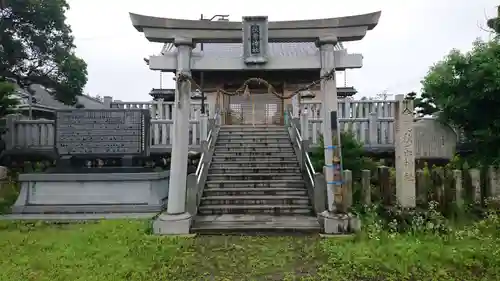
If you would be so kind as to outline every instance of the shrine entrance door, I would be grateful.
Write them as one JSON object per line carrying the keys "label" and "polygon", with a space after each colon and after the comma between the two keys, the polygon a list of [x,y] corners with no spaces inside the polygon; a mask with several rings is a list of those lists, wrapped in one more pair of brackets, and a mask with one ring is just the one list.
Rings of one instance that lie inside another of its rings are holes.
{"label": "shrine entrance door", "polygon": [[229,125],[283,125],[284,117],[284,107],[283,100],[275,95],[267,92],[267,89],[252,89],[248,95],[238,95],[230,96],[226,95],[223,97],[224,103],[223,110],[225,114],[224,124]]}

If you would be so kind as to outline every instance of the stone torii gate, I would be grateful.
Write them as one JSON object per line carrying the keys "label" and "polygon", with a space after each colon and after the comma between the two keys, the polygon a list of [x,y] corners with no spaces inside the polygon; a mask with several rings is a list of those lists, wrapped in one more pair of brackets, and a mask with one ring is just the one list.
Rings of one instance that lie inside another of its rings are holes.
{"label": "stone torii gate", "polygon": [[[321,82],[321,90],[324,96],[323,105],[324,109],[324,133],[325,145],[328,149],[332,149],[332,130],[337,131],[338,123],[336,112],[338,108],[335,75],[335,70],[361,66],[363,57],[358,54],[348,54],[344,51],[335,51],[334,47],[339,42],[360,40],[377,25],[381,12],[360,15],[325,19],[269,22],[267,16],[244,17],[242,22],[186,20],[152,17],[130,13],[133,26],[151,42],[172,43],[177,47],[177,52],[170,55],[152,56],[149,61],[150,70],[175,70],[177,74],[190,75],[192,70],[251,70],[279,70],[308,68],[320,70],[321,75],[334,74]],[[188,143],[188,119],[191,91],[189,82],[178,81],[175,98],[176,106],[174,118],[174,127],[175,133],[173,143],[168,203],[166,214],[162,214],[154,224],[162,228],[162,233],[180,234],[189,233],[191,215],[185,210]],[[292,60],[279,56],[268,56],[268,42],[315,42],[319,50],[319,55]],[[196,43],[243,43],[243,53],[241,59],[204,56],[202,52],[194,54],[192,51]],[[327,174],[329,211],[334,211],[334,200],[333,195],[335,191],[334,169],[328,167]],[[332,168],[333,153],[325,153],[325,163]]]}

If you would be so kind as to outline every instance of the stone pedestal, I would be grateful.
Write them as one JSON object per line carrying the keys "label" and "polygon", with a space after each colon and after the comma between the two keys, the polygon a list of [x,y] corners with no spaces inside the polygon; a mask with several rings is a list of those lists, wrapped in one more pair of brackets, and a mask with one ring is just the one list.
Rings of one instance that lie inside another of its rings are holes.
{"label": "stone pedestal", "polygon": [[95,214],[118,213],[158,213],[165,207],[169,190],[169,171],[159,172],[132,172],[112,173],[113,169],[102,168],[97,170],[109,170],[111,173],[85,173],[84,169],[81,173],[46,173],[24,174],[19,175],[19,180],[21,187],[20,193],[12,209],[13,214],[82,214],[91,213]]}
{"label": "stone pedestal", "polygon": [[319,221],[323,229],[325,234],[351,234],[360,231],[361,227],[361,222],[360,218],[353,214],[347,213],[349,214],[336,214],[326,211],[319,215]]}
{"label": "stone pedestal", "polygon": [[161,213],[153,222],[153,233],[160,235],[180,235],[189,234],[192,221],[192,217],[189,213],[173,214]]}

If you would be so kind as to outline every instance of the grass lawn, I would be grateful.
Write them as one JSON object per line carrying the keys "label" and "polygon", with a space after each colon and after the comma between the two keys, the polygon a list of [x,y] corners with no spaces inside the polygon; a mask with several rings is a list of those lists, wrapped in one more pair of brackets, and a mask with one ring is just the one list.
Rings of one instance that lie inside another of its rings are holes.
{"label": "grass lawn", "polygon": [[60,281],[161,280],[316,280],[348,280],[352,281],[385,280],[500,280],[500,239],[496,236],[485,236],[480,239],[466,233],[464,238],[398,235],[394,237],[381,235],[373,239],[365,237],[323,239],[316,237],[247,237],[225,236],[201,236],[194,238],[177,238],[147,235],[148,222],[138,221],[106,221],[95,223],[64,225],[26,224],[7,222],[0,222],[0,281]]}

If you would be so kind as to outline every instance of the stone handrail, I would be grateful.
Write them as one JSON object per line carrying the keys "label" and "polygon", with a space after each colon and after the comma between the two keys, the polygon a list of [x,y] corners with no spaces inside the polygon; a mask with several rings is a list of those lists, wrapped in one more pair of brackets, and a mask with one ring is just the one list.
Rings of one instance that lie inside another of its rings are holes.
{"label": "stone handrail", "polygon": [[216,112],[213,119],[210,119],[208,135],[207,140],[202,142],[202,154],[195,172],[188,175],[186,192],[187,192],[186,210],[192,215],[196,214],[202,196],[205,183],[211,163],[214,150],[217,139],[220,126],[220,116],[219,112]]}
{"label": "stone handrail", "polygon": [[301,134],[298,118],[293,118],[291,112],[287,112],[285,115],[287,119],[286,122],[288,130],[294,149],[299,161],[302,175],[305,181],[308,191],[309,197],[314,207],[315,212],[318,214],[322,212],[326,209],[326,182],[323,174],[316,172],[310,159],[309,152],[309,148],[310,140],[304,140]]}

